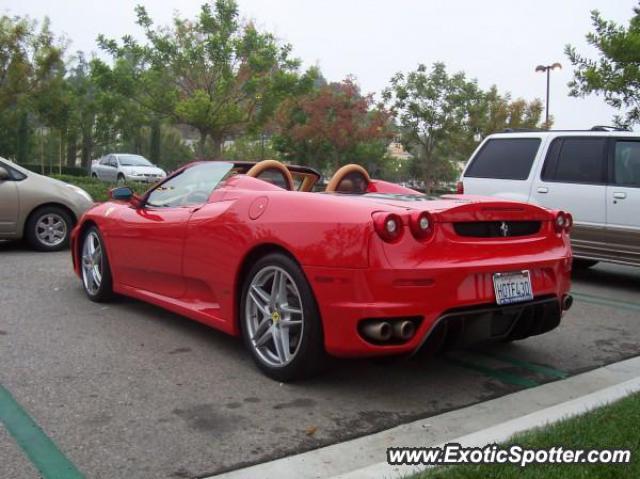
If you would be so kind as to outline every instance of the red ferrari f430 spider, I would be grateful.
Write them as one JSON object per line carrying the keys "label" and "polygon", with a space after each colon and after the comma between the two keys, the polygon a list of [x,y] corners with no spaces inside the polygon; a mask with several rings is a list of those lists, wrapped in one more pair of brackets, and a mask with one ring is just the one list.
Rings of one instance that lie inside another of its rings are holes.
{"label": "red ferrari f430 spider", "polygon": [[126,187],[112,189],[110,201],[94,206],[81,219],[71,235],[74,267],[90,300],[101,302],[117,293],[146,301],[242,338],[259,368],[275,380],[290,381],[316,373],[329,355],[339,357],[409,355],[432,343],[453,348],[486,341],[510,341],[544,333],[558,326],[564,312],[571,306],[570,285],[571,255],[569,235],[572,215],[518,202],[460,195],[433,198],[396,184],[372,179],[358,164],[339,168],[323,192],[313,192],[320,175],[313,169],[267,160],[260,162],[201,161],[185,166],[139,197]]}

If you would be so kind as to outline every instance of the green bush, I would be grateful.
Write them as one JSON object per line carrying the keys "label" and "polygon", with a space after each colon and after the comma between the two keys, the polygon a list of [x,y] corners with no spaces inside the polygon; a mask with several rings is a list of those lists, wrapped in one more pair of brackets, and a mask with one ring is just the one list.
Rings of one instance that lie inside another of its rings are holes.
{"label": "green bush", "polygon": [[[107,183],[97,179],[85,176],[59,175],[55,174],[50,176],[61,181],[80,187],[90,194],[94,201],[99,202],[107,201],[109,197],[108,195],[110,190],[118,186],[123,186],[112,183]],[[141,194],[147,191],[151,186],[150,184],[134,182],[126,183],[135,193]]]}

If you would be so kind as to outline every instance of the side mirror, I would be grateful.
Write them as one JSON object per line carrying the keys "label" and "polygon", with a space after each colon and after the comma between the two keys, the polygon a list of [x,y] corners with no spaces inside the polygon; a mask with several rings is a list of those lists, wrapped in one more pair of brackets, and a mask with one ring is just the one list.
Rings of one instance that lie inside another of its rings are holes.
{"label": "side mirror", "polygon": [[129,201],[133,198],[134,194],[133,190],[128,187],[124,186],[122,187],[118,187],[110,190],[109,195],[111,199],[121,201]]}
{"label": "side mirror", "polygon": [[114,200],[121,201],[129,202],[134,208],[138,208],[143,205],[143,201],[141,197],[133,192],[131,188],[125,186],[121,187],[118,187],[110,190],[109,197]]}
{"label": "side mirror", "polygon": [[0,166],[0,181],[4,181],[10,179],[10,175],[8,171],[8,170],[3,167]]}

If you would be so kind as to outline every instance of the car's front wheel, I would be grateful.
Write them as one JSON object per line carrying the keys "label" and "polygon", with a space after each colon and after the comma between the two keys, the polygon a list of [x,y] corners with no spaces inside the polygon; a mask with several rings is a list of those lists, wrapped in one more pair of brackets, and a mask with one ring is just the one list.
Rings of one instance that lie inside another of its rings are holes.
{"label": "car's front wheel", "polygon": [[65,210],[56,206],[45,206],[38,209],[31,214],[28,219],[25,228],[25,236],[30,245],[35,249],[42,251],[57,251],[66,248],[69,243],[70,232],[73,226],[73,220],[70,214]]}
{"label": "car's front wheel", "polygon": [[82,238],[81,261],[81,267],[83,287],[89,299],[95,302],[104,302],[109,300],[113,295],[111,271],[104,242],[98,228],[92,226],[86,230]]}
{"label": "car's front wheel", "polygon": [[244,341],[259,368],[267,375],[276,380],[286,382],[308,377],[318,372],[323,366],[325,357],[322,326],[317,306],[310,287],[302,271],[296,262],[284,254],[274,253],[261,258],[251,269],[245,280],[241,300],[241,328]]}

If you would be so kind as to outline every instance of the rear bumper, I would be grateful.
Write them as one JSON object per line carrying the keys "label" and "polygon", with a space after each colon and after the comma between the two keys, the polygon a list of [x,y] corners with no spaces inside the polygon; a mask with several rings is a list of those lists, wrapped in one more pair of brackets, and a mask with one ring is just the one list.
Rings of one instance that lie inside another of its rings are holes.
{"label": "rear bumper", "polygon": [[[336,268],[304,267],[305,272],[315,294],[323,321],[326,351],[332,355],[342,357],[406,354],[416,352],[442,319],[460,311],[485,309],[512,310],[521,309],[529,303],[522,303],[511,306],[497,307],[493,285],[493,273],[529,269],[535,301],[543,300],[560,305],[561,300],[570,290],[571,256],[565,258],[524,263],[513,262],[509,263],[455,266],[432,269],[365,269],[361,270]],[[361,336],[358,327],[362,321],[373,318],[412,318],[417,321],[416,333],[410,340],[397,344],[374,344]],[[531,321],[537,324],[546,320],[538,310]],[[474,319],[477,329],[489,327]],[[536,326],[531,326],[535,335]]]}

